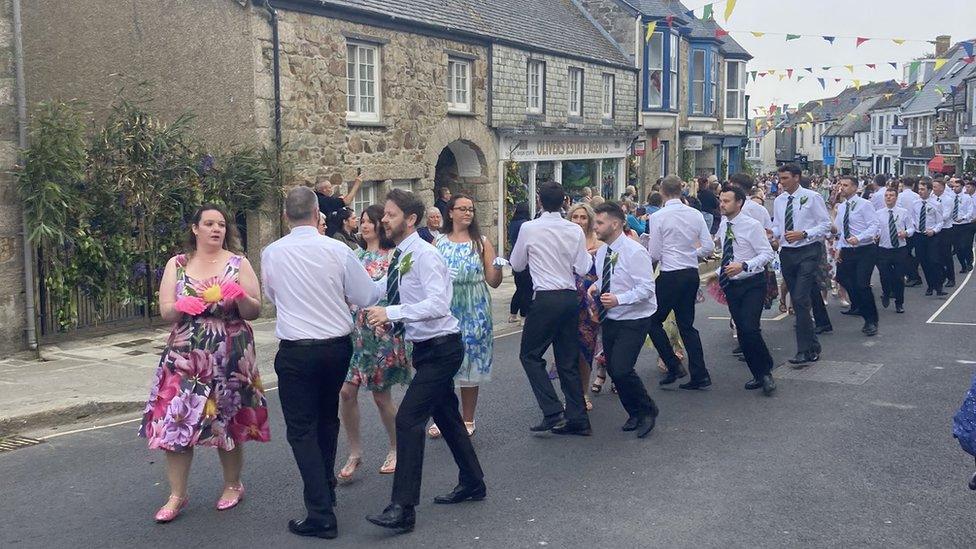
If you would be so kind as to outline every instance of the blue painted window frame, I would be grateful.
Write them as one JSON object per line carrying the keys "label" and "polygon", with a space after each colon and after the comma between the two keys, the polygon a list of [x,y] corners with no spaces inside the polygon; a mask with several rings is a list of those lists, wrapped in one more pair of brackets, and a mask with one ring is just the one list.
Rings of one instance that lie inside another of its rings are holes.
{"label": "blue painted window frame", "polygon": [[678,81],[680,81],[680,48],[681,38],[677,32],[668,30],[658,30],[653,34],[661,36],[662,44],[662,58],[661,67],[662,75],[661,106],[650,106],[649,101],[650,71],[649,67],[650,49],[650,40],[644,40],[643,47],[642,80],[642,105],[644,111],[677,111],[678,105],[671,105],[671,85],[677,85],[678,82],[671,83],[671,48],[672,44],[671,35],[678,39],[674,42],[678,49],[676,60],[678,66],[674,72],[677,74]]}
{"label": "blue painted window frame", "polygon": [[[717,51],[713,46],[701,44],[692,43],[689,54],[688,69],[688,97],[687,106],[689,115],[713,118],[717,118],[717,112],[718,98],[713,98],[712,93],[713,73],[712,64],[716,62]],[[694,60],[696,51],[704,51],[704,75],[703,108],[703,112],[695,112],[693,108],[694,91],[693,86],[693,79],[695,71]],[[720,82],[716,82],[716,91],[721,89]],[[709,105],[713,106],[712,112],[708,112]],[[717,76],[721,79],[721,74]]]}

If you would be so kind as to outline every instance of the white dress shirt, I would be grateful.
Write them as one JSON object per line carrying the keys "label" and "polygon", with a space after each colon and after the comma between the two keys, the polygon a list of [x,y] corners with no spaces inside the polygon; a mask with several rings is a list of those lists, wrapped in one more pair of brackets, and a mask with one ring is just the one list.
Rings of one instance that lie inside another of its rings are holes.
{"label": "white dress shirt", "polygon": [[[896,205],[892,208],[885,208],[876,211],[876,214],[879,226],[879,239],[878,243],[881,248],[891,249],[893,247],[890,236],[889,217],[893,216],[896,229],[899,232],[906,231],[907,237],[911,237],[915,231],[915,223],[911,216],[907,210]],[[906,238],[898,238],[898,248],[904,248],[907,244]]]}
{"label": "white dress shirt", "polygon": [[[743,264],[743,272],[731,277],[730,280],[741,280],[760,273],[764,271],[766,265],[776,257],[769,242],[764,229],[760,223],[741,211],[737,216],[731,219],[723,218],[720,224],[717,235],[719,239],[720,250],[724,250],[725,240],[730,223],[733,237],[732,243],[733,253],[732,262],[739,262]],[[718,273],[722,270],[721,264],[716,271]]]}
{"label": "white dress shirt", "polygon": [[[794,248],[805,246],[813,243],[822,241],[830,232],[831,221],[823,198],[816,192],[799,186],[792,195],[785,192],[775,198],[773,219],[774,223],[774,236],[780,239],[780,246]],[[794,198],[793,203],[793,231],[806,231],[807,237],[791,243],[787,242],[785,235],[786,231],[786,211],[790,195]]]}
{"label": "white dress shirt", "polygon": [[764,229],[773,230],[773,225],[770,214],[766,208],[750,199],[747,199],[743,205],[740,213],[748,216],[759,222]]}
{"label": "white dress shirt", "polygon": [[648,226],[648,250],[652,259],[660,262],[661,271],[666,272],[687,269],[698,269],[698,259],[706,257],[714,251],[714,244],[707,225],[701,212],[684,204],[678,199],[671,199],[654,215],[649,217]]}
{"label": "white dress shirt", "polygon": [[878,210],[882,209],[886,207],[885,200],[885,196],[886,188],[882,187],[873,192],[870,197],[869,200],[874,209]]}
{"label": "white dress shirt", "polygon": [[364,307],[374,305],[385,294],[375,284],[354,253],[348,246],[334,239],[320,235],[314,226],[294,227],[290,233],[266,247],[261,254],[262,291],[276,307],[276,335],[280,340],[330,339],[349,335],[353,329],[353,319],[347,303]]}
{"label": "white dress shirt", "polygon": [[[453,316],[450,309],[453,293],[451,277],[446,264],[437,249],[414,232],[403,240],[396,248],[401,252],[398,260],[400,305],[391,305],[386,308],[387,316],[392,322],[404,322],[405,339],[414,342],[424,341],[437,337],[460,332],[458,320]],[[375,283],[385,294],[387,286],[387,276]],[[404,271],[409,263],[409,270]]]}
{"label": "white dress shirt", "polygon": [[914,212],[916,210],[921,199],[919,195],[911,189],[904,189],[898,196],[896,205],[910,212]]}
{"label": "white dress shirt", "polygon": [[913,221],[915,230],[924,234],[921,230],[920,225],[921,208],[926,208],[926,225],[925,232],[930,230],[936,233],[940,232],[943,227],[943,217],[941,205],[932,193],[926,201],[920,198],[915,207]]}
{"label": "white dress shirt", "polygon": [[948,188],[945,194],[949,194],[949,202],[950,206],[949,210],[950,216],[955,206],[954,205],[957,200],[959,205],[958,214],[953,221],[953,225],[961,225],[966,224],[972,219],[973,213],[973,202],[971,196],[964,192],[960,193],[956,193]]}
{"label": "white dress shirt", "polygon": [[587,252],[585,236],[579,226],[565,219],[557,212],[545,212],[537,219],[525,222],[520,228],[517,241],[510,255],[510,262],[514,271],[531,270],[534,291],[572,290],[576,288],[574,272],[581,275],[588,273],[592,265],[592,256]]}
{"label": "white dress shirt", "polygon": [[947,230],[953,226],[952,213],[953,206],[952,199],[954,194],[950,189],[946,188],[941,196],[937,196],[933,192],[930,198],[934,197],[936,202],[939,206],[941,211],[943,221],[942,228]]}
{"label": "white dress shirt", "polygon": [[[861,247],[875,244],[875,238],[878,234],[878,219],[873,205],[866,199],[853,195],[838,206],[838,211],[833,223],[837,230],[837,248]],[[848,209],[850,209],[849,222],[849,236],[844,234],[843,221]],[[857,237],[858,243],[852,246],[847,240],[848,236]]]}
{"label": "white dress shirt", "polygon": [[595,259],[598,278],[595,283],[598,290],[596,300],[599,301],[599,292],[603,283],[603,265],[609,249],[611,251],[611,271],[609,292],[617,297],[619,305],[607,310],[607,318],[613,320],[632,320],[650,317],[656,312],[657,307],[653,277],[653,264],[648,251],[637,242],[622,234],[611,243],[605,244],[597,250]]}

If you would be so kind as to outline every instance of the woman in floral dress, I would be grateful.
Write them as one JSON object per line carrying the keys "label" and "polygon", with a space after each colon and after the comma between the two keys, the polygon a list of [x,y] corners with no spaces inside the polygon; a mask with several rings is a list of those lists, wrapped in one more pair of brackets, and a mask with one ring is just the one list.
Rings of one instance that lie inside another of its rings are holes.
{"label": "woman in floral dress", "polygon": [[[392,399],[391,387],[408,383],[410,379],[410,365],[404,338],[388,332],[378,332],[367,324],[365,310],[352,306],[352,313],[356,324],[352,334],[353,354],[345,382],[340,392],[340,414],[349,443],[349,457],[337,477],[343,481],[351,480],[362,461],[362,448],[360,432],[360,416],[358,408],[358,392],[361,387],[369,388],[389,438],[390,450],[379,471],[382,474],[393,474],[396,468],[396,452],[395,419],[397,408]],[[390,261],[390,252],[396,245],[387,237],[381,221],[384,214],[382,205],[370,205],[363,213],[359,225],[361,241],[356,253],[373,280],[380,280],[386,275]],[[386,306],[385,297],[378,305]]]}
{"label": "woman in floral dress", "polygon": [[[595,264],[585,276],[575,275],[577,292],[580,297],[578,330],[579,344],[579,366],[586,409],[591,411],[592,403],[587,394],[592,370],[592,366],[598,345],[600,326],[598,313],[595,302],[589,291],[590,286],[598,279]],[[597,238],[593,229],[595,218],[594,208],[587,203],[579,203],[569,209],[568,218],[582,228],[586,239],[587,250],[591,255],[595,255],[597,250],[602,244]],[[602,372],[598,371],[597,376],[598,383],[594,382],[594,387],[599,387],[596,392],[600,390],[606,378],[605,368]]]}
{"label": "woman in floral dress", "polygon": [[244,488],[240,478],[243,459],[241,443],[250,440],[266,442],[270,439],[266,399],[256,363],[253,332],[248,321],[258,317],[261,305],[258,279],[247,259],[234,253],[237,247],[237,234],[230,217],[217,205],[204,205],[194,215],[188,240],[188,254],[175,256],[167,263],[159,288],[160,316],[174,325],[161,359],[144,413],[140,435],[148,439],[150,448],[166,450],[166,468],[172,495],[155,516],[156,522],[171,522],[187,503],[187,481],[195,445],[217,447],[223,471],[224,490],[216,506],[219,511],[233,507],[243,498]]}
{"label": "woman in floral dress", "polygon": [[[475,215],[474,203],[471,197],[460,193],[452,196],[448,204],[447,216],[444,220],[444,234],[434,243],[444,258],[452,277],[453,293],[451,308],[452,313],[459,321],[465,356],[455,380],[460,389],[462,414],[469,436],[475,433],[475,416],[480,384],[490,380],[493,348],[493,331],[491,301],[488,286],[496,288],[501,284],[502,270],[494,264],[497,257],[491,242],[482,236]],[[435,438],[441,434],[433,423],[427,434]]]}

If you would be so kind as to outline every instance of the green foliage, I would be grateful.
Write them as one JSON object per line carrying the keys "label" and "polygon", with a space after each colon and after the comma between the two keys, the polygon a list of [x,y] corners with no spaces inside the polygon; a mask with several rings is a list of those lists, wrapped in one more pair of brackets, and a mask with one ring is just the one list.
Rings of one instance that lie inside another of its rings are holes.
{"label": "green foliage", "polygon": [[119,304],[153,305],[154,292],[166,261],[181,250],[188,222],[196,207],[203,202],[221,202],[231,212],[255,211],[270,198],[281,192],[280,172],[274,151],[246,147],[208,153],[191,135],[192,115],[186,114],[167,124],[147,111],[148,100],[132,101],[120,96],[104,124],[86,132],[81,108],[75,104],[55,102],[38,104],[32,117],[30,145],[24,152],[25,163],[18,173],[18,189],[28,218],[29,240],[38,250],[44,287],[57,315],[58,327],[68,330],[76,320],[78,299],[88,298],[97,310],[110,300]]}
{"label": "green foliage", "polygon": [[680,176],[684,182],[691,181],[695,175],[695,160],[694,151],[683,150],[681,154]]}
{"label": "green foliage", "polygon": [[964,172],[970,174],[976,173],[976,154],[969,156],[966,160],[964,167]]}

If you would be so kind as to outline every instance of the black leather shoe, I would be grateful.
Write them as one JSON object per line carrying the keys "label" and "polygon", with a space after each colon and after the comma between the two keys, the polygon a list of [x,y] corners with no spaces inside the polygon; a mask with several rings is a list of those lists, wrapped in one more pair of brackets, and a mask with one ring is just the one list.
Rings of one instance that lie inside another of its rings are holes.
{"label": "black leather shoe", "polygon": [[663,377],[663,378],[659,380],[659,385],[662,386],[673,384],[675,382],[679,379],[684,377],[688,373],[684,371],[680,371],[678,372],[670,372]]}
{"label": "black leather shoe", "polygon": [[679,389],[690,390],[700,390],[708,387],[712,384],[709,376],[697,381],[693,380],[683,384],[679,385]]}
{"label": "black leather shoe", "polygon": [[847,310],[843,311],[841,311],[841,314],[846,315],[858,316],[862,314],[860,312],[857,308],[852,307]]}
{"label": "black leather shoe", "polygon": [[878,325],[875,323],[866,323],[862,329],[862,333],[863,333],[867,336],[873,336],[877,335],[878,331]]}
{"label": "black leather shoe", "polygon": [[771,374],[766,374],[762,379],[762,387],[764,395],[768,396],[772,394],[776,389],[776,385],[774,380]]}
{"label": "black leather shoe", "polygon": [[913,279],[906,282],[905,286],[908,287],[914,287],[919,286],[923,283],[921,279]]}
{"label": "black leather shoe", "polygon": [[821,357],[820,352],[821,351],[811,351],[807,353],[807,361],[810,362],[814,362],[819,361]]}
{"label": "black leather shoe", "polygon": [[931,296],[934,294],[934,290],[932,288],[928,288],[925,292],[926,297],[927,296]]}
{"label": "black leather shoe", "polygon": [[654,429],[656,422],[656,416],[641,416],[637,424],[636,429],[637,438],[645,438]]}
{"label": "black leather shoe", "polygon": [[621,430],[625,432],[628,432],[636,430],[641,418],[640,416],[631,416],[625,423],[622,427]]}
{"label": "black leather shoe", "polygon": [[762,380],[755,378],[745,383],[744,388],[747,390],[754,390],[762,388],[763,384]]}
{"label": "black leather shoe", "polygon": [[902,305],[900,304],[896,304],[895,312],[898,313],[904,313],[905,311]]}
{"label": "black leather shoe", "polygon": [[732,352],[733,355],[742,356],[744,353],[741,347],[741,345],[737,345],[733,351]]}
{"label": "black leather shoe", "polygon": [[592,430],[588,422],[584,423],[571,423],[566,420],[562,420],[550,430],[553,434],[566,435],[591,436]]}
{"label": "black leather shoe", "polygon": [[819,326],[815,328],[815,334],[827,334],[832,333],[832,325],[827,325],[825,326]]}
{"label": "black leather shoe", "polygon": [[549,431],[561,421],[562,421],[562,414],[558,415],[550,416],[544,418],[541,423],[530,428],[530,432],[544,432]]}
{"label": "black leather shoe", "polygon": [[955,285],[955,281],[953,280],[952,280],[945,282],[944,287],[950,288],[948,287],[954,287]]}
{"label": "black leather shoe", "polygon": [[316,537],[326,539],[335,539],[338,534],[336,521],[332,521],[331,524],[321,523],[321,522],[305,519],[300,521],[294,520],[290,520],[288,524],[288,528],[291,533],[301,536],[310,537]]}
{"label": "black leather shoe", "polygon": [[385,508],[382,514],[374,515],[367,515],[366,520],[378,526],[391,529],[397,530],[401,533],[409,532],[413,530],[415,525],[415,511],[413,506],[404,506],[392,503]]}
{"label": "black leather shoe", "polygon": [[808,357],[807,353],[797,353],[794,357],[789,359],[788,362],[795,365],[804,364],[808,363]]}
{"label": "black leather shoe", "polygon": [[943,297],[949,295],[948,292],[942,291],[941,290],[936,292],[936,296]]}
{"label": "black leather shoe", "polygon": [[881,301],[882,305],[884,308],[888,308],[890,304],[890,297],[886,295],[882,295],[881,297]]}
{"label": "black leather shoe", "polygon": [[480,501],[486,498],[486,486],[483,482],[478,485],[473,487],[466,487],[460,484],[455,487],[451,493],[435,497],[433,501],[437,504],[454,504],[466,501]]}
{"label": "black leather shoe", "polygon": [[970,480],[968,484],[968,487],[972,490],[976,490],[976,473],[974,473]]}

